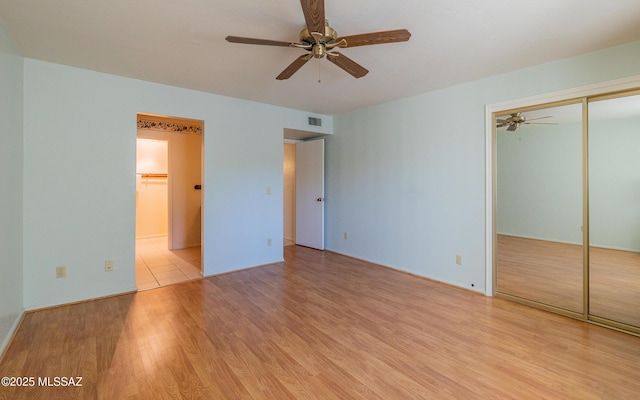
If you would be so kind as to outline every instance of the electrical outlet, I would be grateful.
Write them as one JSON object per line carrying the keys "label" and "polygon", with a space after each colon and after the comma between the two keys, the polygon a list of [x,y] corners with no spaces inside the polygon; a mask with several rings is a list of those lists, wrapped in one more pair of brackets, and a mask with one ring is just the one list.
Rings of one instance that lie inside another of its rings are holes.
{"label": "electrical outlet", "polygon": [[104,266],[105,272],[109,272],[113,271],[114,266],[113,265],[113,261],[111,260],[107,260],[106,262],[105,260]]}
{"label": "electrical outlet", "polygon": [[65,278],[66,276],[66,267],[64,266],[57,266],[56,269],[56,278]]}
{"label": "electrical outlet", "polygon": [[268,186],[266,188],[266,195],[271,195],[271,188],[272,187]]}
{"label": "electrical outlet", "polygon": [[461,255],[456,255],[456,264],[458,265],[462,265],[463,263],[463,256]]}
{"label": "electrical outlet", "polygon": [[348,233],[346,232],[343,233],[344,240],[348,240]]}
{"label": "electrical outlet", "polygon": [[272,244],[272,240],[273,239],[269,238],[267,240],[267,246],[271,246]]}

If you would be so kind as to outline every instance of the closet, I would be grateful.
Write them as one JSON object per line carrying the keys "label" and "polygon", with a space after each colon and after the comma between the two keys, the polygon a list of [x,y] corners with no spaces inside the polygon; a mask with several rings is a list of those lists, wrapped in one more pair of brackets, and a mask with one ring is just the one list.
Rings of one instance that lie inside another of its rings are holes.
{"label": "closet", "polygon": [[168,141],[164,140],[144,139],[138,138],[136,149],[137,156],[136,173],[136,239],[143,239],[166,236],[168,232]]}
{"label": "closet", "polygon": [[494,292],[496,296],[577,318],[638,334],[640,330],[640,155],[640,90],[591,97],[498,112],[494,114],[493,184],[494,208]]}

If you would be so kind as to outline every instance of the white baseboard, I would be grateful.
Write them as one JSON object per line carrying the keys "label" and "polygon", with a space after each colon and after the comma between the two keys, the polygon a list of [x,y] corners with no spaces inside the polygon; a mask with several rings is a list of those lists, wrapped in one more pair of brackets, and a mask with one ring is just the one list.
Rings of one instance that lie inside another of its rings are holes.
{"label": "white baseboard", "polygon": [[5,352],[12,340],[20,324],[25,313],[24,309],[17,314],[14,314],[7,317],[2,320],[0,324],[0,334],[3,338],[0,344],[0,361],[2,361]]}

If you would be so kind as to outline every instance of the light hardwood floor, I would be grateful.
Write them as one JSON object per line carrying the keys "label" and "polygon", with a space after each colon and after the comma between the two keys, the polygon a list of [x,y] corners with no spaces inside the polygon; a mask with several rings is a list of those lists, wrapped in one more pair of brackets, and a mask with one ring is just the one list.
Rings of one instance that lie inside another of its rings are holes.
{"label": "light hardwood floor", "polygon": [[[503,235],[497,235],[497,288],[500,292],[581,313],[583,312],[583,246]],[[595,247],[591,247],[589,259],[589,314],[640,328],[640,253]]]}
{"label": "light hardwood floor", "polygon": [[640,338],[503,300],[492,298],[331,253],[291,245],[285,248],[286,262],[116,297],[28,313],[0,365],[0,376],[30,377],[83,376],[82,388],[37,387],[25,388],[0,388],[0,399],[457,399],[637,399],[640,392]]}

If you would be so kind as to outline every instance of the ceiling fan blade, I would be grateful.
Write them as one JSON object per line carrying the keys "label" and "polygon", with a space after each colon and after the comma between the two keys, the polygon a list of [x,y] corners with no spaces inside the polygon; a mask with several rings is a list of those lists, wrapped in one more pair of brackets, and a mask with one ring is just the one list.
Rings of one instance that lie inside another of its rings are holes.
{"label": "ceiling fan blade", "polygon": [[354,61],[350,59],[342,54],[337,52],[327,53],[327,59],[356,78],[360,78],[366,75],[369,71]]}
{"label": "ceiling fan blade", "polygon": [[515,131],[518,127],[518,125],[513,124],[512,126],[511,124],[507,130],[508,131]]}
{"label": "ceiling fan blade", "polygon": [[275,78],[278,80],[284,80],[289,78],[303,66],[308,61],[312,58],[312,54],[308,54],[301,56],[295,60],[284,70]]}
{"label": "ceiling fan blade", "polygon": [[307,28],[310,34],[315,32],[320,33],[323,37],[325,34],[325,13],[324,0],[300,0],[302,8],[306,23]]}
{"label": "ceiling fan blade", "polygon": [[495,126],[498,128],[504,127],[508,125],[508,123],[506,122],[502,123],[499,123]]}
{"label": "ceiling fan blade", "polygon": [[539,124],[554,125],[558,125],[558,123],[552,123],[536,122],[525,122],[522,124]]}
{"label": "ceiling fan blade", "polygon": [[339,44],[338,46],[343,48],[370,45],[390,43],[408,41],[411,36],[410,32],[404,28],[396,30],[376,32],[340,37],[336,39],[336,42],[343,40],[347,41],[344,45]]}
{"label": "ceiling fan blade", "polygon": [[545,117],[531,118],[532,119],[528,118],[527,117],[526,121],[530,121],[537,120],[541,119],[552,118],[552,116],[543,116]]}
{"label": "ceiling fan blade", "polygon": [[502,119],[498,119],[495,121],[499,124],[507,124],[509,121]]}
{"label": "ceiling fan blade", "polygon": [[233,43],[250,44],[259,45],[278,46],[291,47],[295,43],[287,42],[270,40],[262,39],[251,38],[232,36],[227,36],[225,39],[229,42]]}

